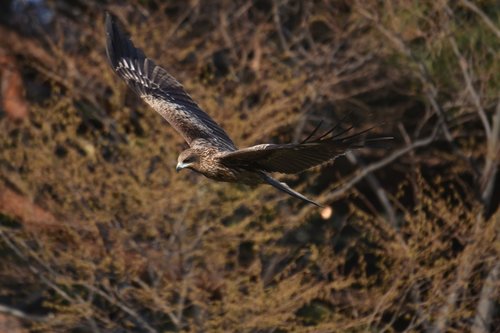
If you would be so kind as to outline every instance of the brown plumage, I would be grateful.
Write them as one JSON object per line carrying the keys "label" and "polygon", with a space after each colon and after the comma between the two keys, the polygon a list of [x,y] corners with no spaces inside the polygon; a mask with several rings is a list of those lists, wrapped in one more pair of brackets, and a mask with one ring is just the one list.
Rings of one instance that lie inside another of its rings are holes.
{"label": "brown plumage", "polygon": [[[351,149],[362,147],[361,137],[366,131],[347,136],[347,130],[334,135],[335,128],[313,140],[311,138],[318,128],[302,143],[276,144],[262,144],[242,149],[238,149],[224,130],[208,115],[201,109],[185,91],[180,83],[152,60],[146,57],[143,52],[135,47],[131,41],[122,31],[111,16],[106,14],[106,49],[108,58],[113,69],[140,97],[167,120],[184,138],[190,147],[179,155],[176,171],[188,168],[217,181],[234,182],[252,185],[267,183],[284,192],[318,206],[318,204],[270,176],[269,172],[297,173],[331,160]],[[388,138],[378,138],[374,140],[383,140]]]}

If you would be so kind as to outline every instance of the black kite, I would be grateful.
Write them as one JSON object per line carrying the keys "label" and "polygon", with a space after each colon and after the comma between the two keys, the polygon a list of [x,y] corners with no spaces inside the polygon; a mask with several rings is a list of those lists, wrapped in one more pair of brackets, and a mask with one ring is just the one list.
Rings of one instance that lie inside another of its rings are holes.
{"label": "black kite", "polygon": [[297,173],[331,160],[350,149],[363,147],[359,136],[367,131],[348,136],[345,130],[338,134],[333,135],[334,128],[318,138],[312,140],[315,130],[307,139],[300,143],[278,144],[262,144],[242,149],[238,149],[225,131],[208,115],[193,100],[185,91],[180,83],[152,60],[146,57],[121,30],[110,14],[106,15],[106,32],[107,36],[106,47],[107,55],[113,69],[141,98],[168,121],[184,138],[190,147],[179,155],[176,170],[189,168],[207,177],[218,181],[242,183],[252,185],[266,183],[292,196],[318,206],[318,204],[292,189],[288,185],[273,178],[269,173],[274,172],[290,174]]}

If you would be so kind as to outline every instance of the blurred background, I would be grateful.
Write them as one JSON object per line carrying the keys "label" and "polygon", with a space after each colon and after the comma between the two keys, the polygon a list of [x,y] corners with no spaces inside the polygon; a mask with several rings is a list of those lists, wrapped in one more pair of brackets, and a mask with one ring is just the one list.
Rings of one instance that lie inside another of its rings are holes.
{"label": "blurred background", "polygon": [[[500,150],[500,4],[497,0],[387,1],[201,0],[179,1],[140,0],[118,1],[2,0],[0,6],[0,332],[438,332],[500,332],[500,212],[500,182],[498,176]],[[214,182],[192,172],[174,173],[177,157],[187,144],[157,113],[148,108],[110,69],[105,54],[104,12],[115,13],[138,47],[177,78],[203,109],[221,124],[240,148],[258,143],[302,141],[321,120],[325,129],[337,124],[362,130],[375,125],[374,134],[395,136],[385,147],[355,151],[328,164],[297,175],[279,178],[297,190],[327,207],[319,209],[265,186],[252,187]]]}

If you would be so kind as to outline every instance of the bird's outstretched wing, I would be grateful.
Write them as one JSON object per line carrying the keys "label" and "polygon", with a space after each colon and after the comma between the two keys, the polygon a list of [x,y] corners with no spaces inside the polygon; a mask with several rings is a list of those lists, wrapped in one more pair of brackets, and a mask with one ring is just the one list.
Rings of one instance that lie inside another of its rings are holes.
{"label": "bird's outstretched wing", "polygon": [[329,136],[331,130],[314,140],[309,140],[316,130],[305,140],[301,143],[292,144],[262,144],[242,149],[232,152],[226,154],[221,158],[221,162],[229,167],[238,167],[248,169],[261,170],[269,172],[277,172],[289,174],[298,173],[312,167],[334,159],[339,156],[344,154],[351,149],[361,148],[365,146],[383,141],[392,139],[392,137],[381,137],[363,140],[364,136],[370,129],[350,135],[346,134],[351,128],[345,130],[338,134]]}
{"label": "bird's outstretched wing", "polygon": [[185,91],[182,85],[164,69],[156,64],[153,60],[147,58],[141,50],[135,47],[131,40],[125,35],[116,22],[114,17],[106,13],[106,49],[108,58],[113,69],[128,85],[133,90],[154,109],[159,113],[182,135],[189,145],[193,145],[196,140],[215,146],[222,150],[227,150],[231,151],[236,149],[234,144],[225,131],[209,116],[199,107]]}

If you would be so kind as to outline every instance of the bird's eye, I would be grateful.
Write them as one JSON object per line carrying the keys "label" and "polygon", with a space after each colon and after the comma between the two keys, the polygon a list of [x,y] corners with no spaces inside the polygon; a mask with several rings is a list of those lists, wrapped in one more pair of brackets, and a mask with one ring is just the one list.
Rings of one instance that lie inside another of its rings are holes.
{"label": "bird's eye", "polygon": [[186,164],[192,163],[196,161],[196,157],[194,156],[190,156],[188,157],[184,160],[185,165]]}

